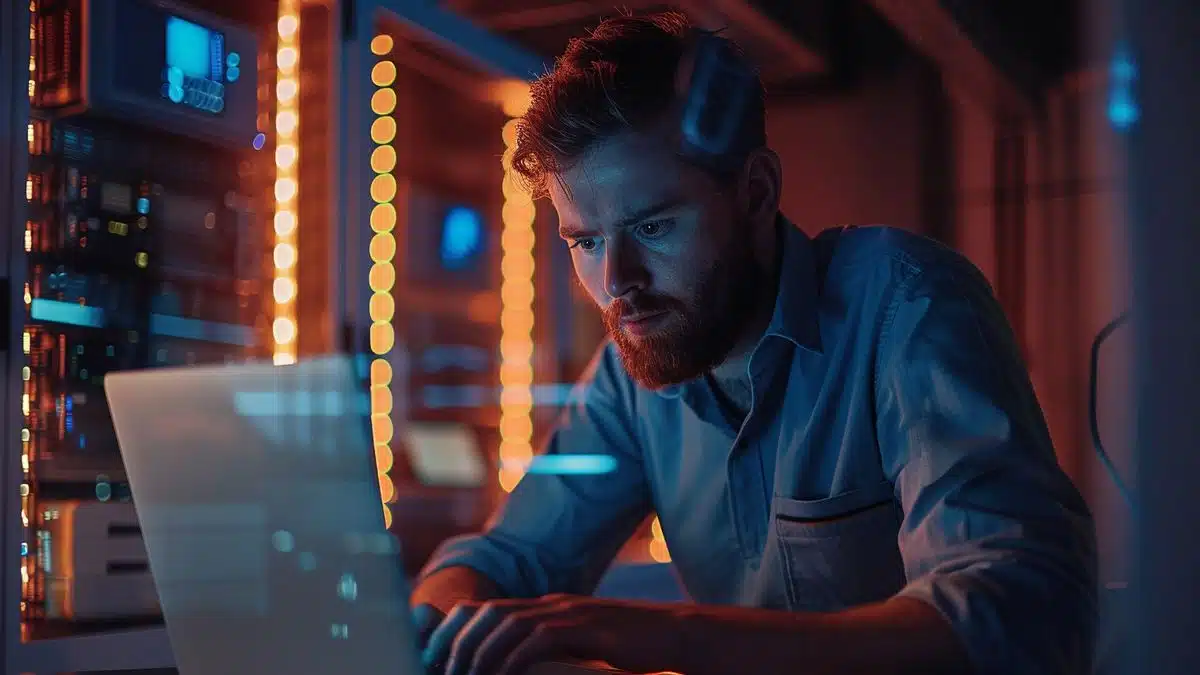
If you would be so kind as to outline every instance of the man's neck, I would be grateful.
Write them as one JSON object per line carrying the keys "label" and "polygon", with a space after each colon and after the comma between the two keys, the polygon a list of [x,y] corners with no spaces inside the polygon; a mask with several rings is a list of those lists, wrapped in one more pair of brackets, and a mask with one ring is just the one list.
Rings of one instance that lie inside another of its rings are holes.
{"label": "man's neck", "polygon": [[717,401],[726,417],[734,428],[738,428],[744,421],[752,406],[753,400],[749,379],[744,377],[719,381],[715,375],[710,375],[707,379]]}
{"label": "man's neck", "polygon": [[744,416],[752,404],[748,367],[753,354],[771,322],[780,283],[782,244],[777,237],[775,246],[765,257],[769,272],[766,278],[770,280],[756,300],[755,309],[745,327],[744,331],[727,358],[710,372],[711,380],[728,403]]}
{"label": "man's neck", "polygon": [[748,372],[749,360],[758,341],[765,330],[765,323],[753,341],[745,345],[740,344],[726,360],[711,371],[710,381],[723,403],[740,417],[744,417],[748,412],[752,403],[751,387]]}

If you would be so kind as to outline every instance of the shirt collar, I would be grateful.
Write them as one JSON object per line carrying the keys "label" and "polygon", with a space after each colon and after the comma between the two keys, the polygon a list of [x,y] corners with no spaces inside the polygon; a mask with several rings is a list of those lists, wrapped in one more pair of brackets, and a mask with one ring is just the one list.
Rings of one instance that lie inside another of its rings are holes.
{"label": "shirt collar", "polygon": [[782,251],[776,300],[772,317],[764,336],[782,337],[811,352],[822,353],[822,348],[818,312],[820,283],[813,242],[803,231],[780,214],[777,221]]}
{"label": "shirt collar", "polygon": [[[777,293],[772,317],[764,334],[764,339],[769,336],[781,337],[801,348],[816,353],[822,353],[822,349],[817,307],[818,303],[819,281],[813,242],[806,233],[780,214],[776,222],[780,247],[780,263]],[[665,398],[679,398],[685,391],[688,383],[663,387],[656,393]]]}

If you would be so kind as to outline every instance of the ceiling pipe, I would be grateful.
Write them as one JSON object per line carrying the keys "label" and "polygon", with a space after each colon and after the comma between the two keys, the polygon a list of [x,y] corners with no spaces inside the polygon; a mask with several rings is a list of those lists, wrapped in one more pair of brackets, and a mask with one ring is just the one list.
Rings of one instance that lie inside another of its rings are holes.
{"label": "ceiling pipe", "polygon": [[[680,0],[675,6],[689,15],[703,28],[714,30],[726,29],[753,54],[770,55],[769,63],[758,64],[771,72],[800,77],[825,73],[828,66],[825,56],[746,0]],[[515,32],[582,23],[619,12],[611,6],[592,0],[569,0],[534,8],[481,12],[483,4],[477,0],[455,0],[450,6],[461,12],[474,16],[480,24],[495,32]],[[621,8],[635,12],[662,6],[661,2],[654,0],[625,0]]]}
{"label": "ceiling pipe", "polygon": [[824,73],[828,66],[825,57],[809,47],[787,29],[745,0],[683,0],[677,4],[682,9],[709,24],[706,28],[717,29],[728,27],[738,32],[744,47],[750,47],[751,42],[779,57],[780,61],[770,65],[773,71],[788,70],[798,76]]}
{"label": "ceiling pipe", "polygon": [[983,105],[1028,117],[1034,115],[1037,108],[1033,98],[1007,73],[989,58],[963,28],[938,0],[869,0],[872,7],[901,32],[910,43],[938,67],[948,85],[980,101]]}
{"label": "ceiling pipe", "polygon": [[[617,10],[589,0],[576,0],[542,7],[505,11],[487,14],[481,18],[481,23],[494,30],[501,31],[519,31],[581,22],[605,15],[617,14]],[[647,7],[652,4],[651,0],[625,0],[624,8],[635,10]]]}

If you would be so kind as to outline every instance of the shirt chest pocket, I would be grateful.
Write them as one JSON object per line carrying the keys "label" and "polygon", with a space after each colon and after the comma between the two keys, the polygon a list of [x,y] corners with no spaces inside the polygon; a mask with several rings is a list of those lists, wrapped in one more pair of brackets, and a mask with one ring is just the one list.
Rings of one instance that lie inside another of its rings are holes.
{"label": "shirt chest pocket", "polygon": [[867,488],[851,491],[820,500],[798,500],[777,496],[773,498],[774,537],[786,578],[789,604],[794,611],[834,611],[889,598],[905,585],[905,574],[897,543],[897,535],[901,520],[900,508],[894,499],[891,484],[885,481]]}

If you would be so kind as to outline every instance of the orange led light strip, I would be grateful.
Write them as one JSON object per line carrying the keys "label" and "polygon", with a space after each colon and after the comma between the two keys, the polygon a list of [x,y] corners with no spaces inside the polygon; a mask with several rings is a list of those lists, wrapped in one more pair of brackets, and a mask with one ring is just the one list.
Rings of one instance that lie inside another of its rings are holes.
{"label": "orange led light strip", "polygon": [[394,433],[392,384],[393,370],[388,358],[395,345],[393,321],[395,314],[394,288],[396,280],[394,261],[397,247],[394,231],[397,223],[397,213],[394,204],[397,194],[397,182],[394,173],[397,162],[395,143],[397,124],[394,116],[398,97],[394,87],[398,68],[389,57],[394,45],[392,36],[378,33],[370,43],[371,52],[378,58],[371,71],[371,78],[374,88],[370,102],[372,112],[375,116],[370,129],[371,138],[374,145],[370,160],[373,176],[369,192],[374,203],[369,217],[373,234],[368,250],[372,262],[368,280],[372,293],[369,304],[371,322],[369,342],[371,353],[370,379],[371,423],[379,484],[383,505],[385,524],[390,527],[392,516],[389,504],[395,497],[395,487],[389,475],[394,459],[391,447]]}
{"label": "orange led light strip", "polygon": [[[511,119],[503,127],[502,136],[506,148],[502,157],[504,172],[502,186],[504,201],[502,209],[501,266],[501,326],[499,379],[501,387],[500,419],[499,484],[508,493],[517,485],[533,457],[532,442],[533,429],[532,416],[534,297],[534,225],[536,210],[532,198],[513,173],[511,162],[516,143],[517,119]],[[506,114],[514,118],[524,114],[529,99],[528,86],[523,83],[509,83],[502,106]]]}
{"label": "orange led light strip", "polygon": [[275,151],[276,175],[274,186],[275,207],[274,224],[275,239],[273,252],[274,276],[272,288],[275,308],[272,329],[274,364],[281,365],[295,363],[297,356],[297,341],[296,302],[297,292],[296,271],[298,254],[297,243],[298,150],[299,140],[299,21],[298,0],[280,0],[277,27],[278,34],[275,131],[277,140]]}

